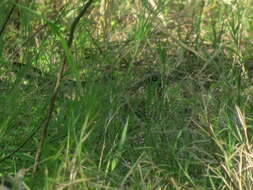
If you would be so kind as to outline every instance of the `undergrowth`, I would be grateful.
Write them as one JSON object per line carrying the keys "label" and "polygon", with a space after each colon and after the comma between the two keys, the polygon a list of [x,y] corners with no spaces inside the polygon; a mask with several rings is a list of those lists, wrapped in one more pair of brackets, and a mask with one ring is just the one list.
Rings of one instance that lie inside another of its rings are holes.
{"label": "undergrowth", "polygon": [[[3,178],[2,183],[7,177],[16,189],[52,189],[137,189],[200,190],[251,190],[253,185],[252,154],[252,64],[252,4],[250,0],[224,1],[207,0],[189,1],[184,0],[176,1],[169,0],[149,1],[94,1],[86,14],[78,24],[72,48],[64,47],[71,24],[83,5],[83,1],[73,0],[60,3],[56,1],[4,1],[0,2],[0,64],[0,173]],[[38,128],[45,118],[63,58],[67,56],[67,66],[63,77],[43,149],[38,171],[33,174],[32,169],[42,130]]]}

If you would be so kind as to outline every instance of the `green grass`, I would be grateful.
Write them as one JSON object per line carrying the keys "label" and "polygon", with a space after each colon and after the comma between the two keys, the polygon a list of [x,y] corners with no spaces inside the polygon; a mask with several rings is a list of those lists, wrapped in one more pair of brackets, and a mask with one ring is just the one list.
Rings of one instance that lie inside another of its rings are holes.
{"label": "green grass", "polygon": [[[155,9],[150,4],[144,3],[140,6],[128,1],[109,1],[108,7],[99,14],[102,7],[101,2],[95,2],[77,26],[73,45],[70,50],[66,44],[69,28],[82,4],[80,0],[74,0],[65,5],[59,12],[60,16],[51,16],[54,12],[53,3],[45,4],[33,1],[22,1],[15,9],[0,38],[0,160],[10,154],[29,138],[28,143],[9,158],[0,163],[0,177],[9,176],[13,184],[19,181],[17,173],[20,169],[27,169],[22,181],[26,189],[78,189],[89,189],[170,190],[251,190],[253,185],[252,154],[252,62],[252,3],[248,1],[236,1],[232,3],[228,1],[194,1],[190,4],[185,1],[159,0]],[[32,170],[42,130],[38,130],[35,135],[29,137],[45,119],[59,68],[65,57],[67,58],[67,67],[56,102],[56,107],[49,125],[49,129],[39,165],[39,170],[33,175]],[[0,5],[0,30],[4,23],[7,15],[2,13],[10,11],[13,4],[4,0]],[[19,66],[14,62],[24,64]],[[47,25],[38,30],[43,24]]]}

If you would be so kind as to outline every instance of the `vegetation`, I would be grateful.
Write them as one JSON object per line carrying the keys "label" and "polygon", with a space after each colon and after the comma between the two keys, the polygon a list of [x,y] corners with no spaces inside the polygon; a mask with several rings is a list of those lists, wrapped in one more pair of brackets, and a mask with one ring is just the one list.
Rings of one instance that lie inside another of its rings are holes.
{"label": "vegetation", "polygon": [[63,0],[1,0],[0,5],[0,172],[1,177],[0,190],[8,187],[14,189],[72,189],[78,190],[117,189],[150,190],[251,190],[253,185],[252,115],[253,111],[252,62],[253,38],[253,3],[249,0],[155,0],[101,0]]}

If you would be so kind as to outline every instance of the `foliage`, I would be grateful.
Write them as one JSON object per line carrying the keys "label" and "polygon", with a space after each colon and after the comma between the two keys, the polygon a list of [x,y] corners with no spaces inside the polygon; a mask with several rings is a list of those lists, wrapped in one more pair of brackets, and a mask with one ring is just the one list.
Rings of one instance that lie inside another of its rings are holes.
{"label": "foliage", "polygon": [[[9,1],[3,0],[0,4],[0,158],[0,175],[9,178],[16,183],[17,176],[23,178],[23,188],[19,184],[16,189],[145,189],[206,190],[210,189],[247,190],[252,189],[253,174],[252,165],[252,92],[252,27],[252,4],[250,0],[219,1],[213,0],[179,1],[165,0],[132,1],[128,0],[110,0],[94,1],[75,28],[72,47],[68,46],[68,37],[71,25],[87,1],[75,0],[40,0],[34,1],[23,0]],[[33,174],[32,170],[42,131],[39,127],[47,115],[59,71],[65,59],[66,64],[50,122],[39,166],[39,171]],[[19,171],[26,172],[21,176]]]}

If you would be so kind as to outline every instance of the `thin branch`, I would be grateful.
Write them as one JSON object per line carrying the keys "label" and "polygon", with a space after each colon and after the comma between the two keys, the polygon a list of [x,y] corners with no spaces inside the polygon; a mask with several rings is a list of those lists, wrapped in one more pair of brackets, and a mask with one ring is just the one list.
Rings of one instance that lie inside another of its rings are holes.
{"label": "thin branch", "polygon": [[[38,131],[38,130],[44,126],[45,126],[45,124],[47,120],[47,118],[45,118],[37,128],[35,128],[33,132],[27,137],[23,143],[12,152],[6,156],[1,159],[0,162],[0,163],[10,158],[15,154],[21,150],[34,136]],[[46,27],[46,24],[43,25],[33,34],[24,42],[22,46],[28,42],[32,39],[41,31]],[[16,54],[21,48],[17,48],[19,49],[16,49],[12,55]],[[52,15],[52,17],[55,16],[57,15]],[[62,10],[62,9],[64,6],[60,9]],[[18,2],[18,1],[19,0],[15,1]],[[9,59],[11,58],[10,56]]]}
{"label": "thin branch", "polygon": [[[16,6],[15,4],[14,4],[11,9],[8,15],[7,16],[5,21],[0,31],[0,37],[2,35],[9,21],[14,10]],[[18,0],[16,0],[16,3],[18,3]]]}
{"label": "thin branch", "polygon": [[[54,89],[53,94],[50,100],[49,108],[47,114],[45,118],[42,122],[29,136],[20,146],[8,155],[1,159],[0,163],[10,158],[16,153],[22,149],[30,140],[37,132],[40,128],[44,128],[43,132],[41,136],[40,145],[37,151],[35,159],[35,163],[33,169],[35,173],[37,169],[40,162],[40,158],[44,143],[46,137],[49,124],[50,121],[52,117],[52,114],[55,108],[55,104],[60,85],[63,76],[67,61],[67,57],[65,56],[59,72],[57,76],[57,80]],[[89,0],[84,6],[83,8],[77,17],[76,17],[71,26],[70,32],[68,40],[68,45],[70,49],[71,47],[73,42],[75,29],[77,24],[90,6],[93,0]],[[40,29],[40,30],[44,28],[44,24]]]}
{"label": "thin branch", "polygon": [[[50,120],[52,119],[52,115],[55,108],[55,104],[58,93],[60,86],[63,74],[66,66],[67,60],[67,56],[65,55],[64,59],[60,68],[60,70],[57,76],[57,80],[54,89],[53,94],[50,101],[48,113],[45,122],[43,126],[42,126],[44,130],[43,131],[41,137],[39,146],[36,153],[34,166],[33,169],[33,173],[35,173],[37,171],[40,160],[41,155],[45,140],[47,136],[48,129]],[[74,20],[70,28],[70,30],[69,37],[67,43],[69,48],[71,48],[74,38],[74,34],[76,27],[80,20],[92,3],[93,0],[89,0],[84,6],[78,15]]]}

